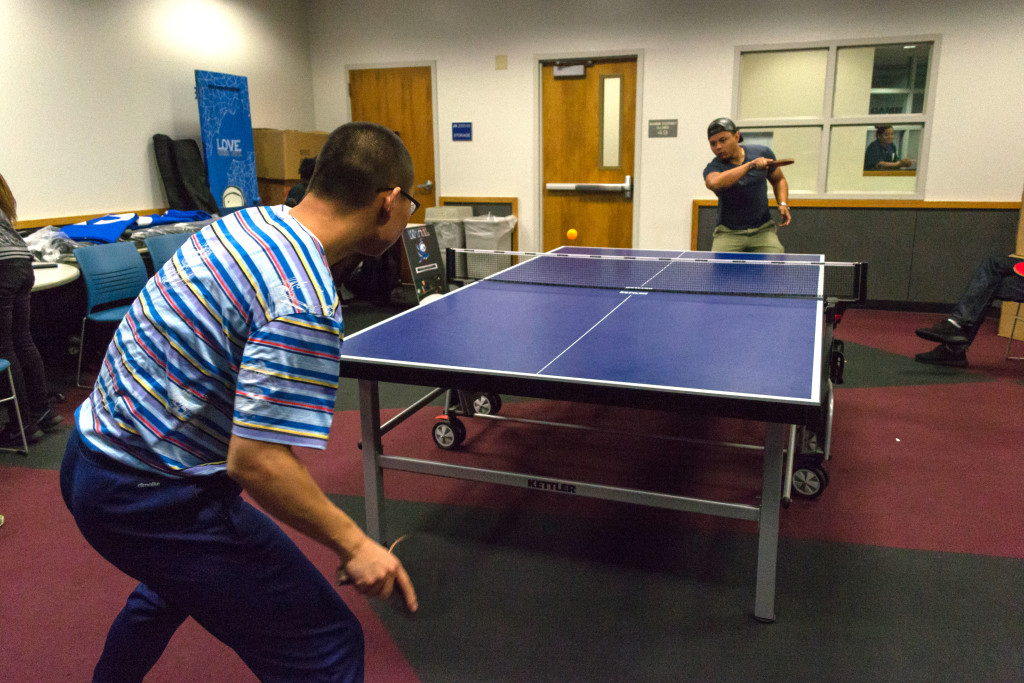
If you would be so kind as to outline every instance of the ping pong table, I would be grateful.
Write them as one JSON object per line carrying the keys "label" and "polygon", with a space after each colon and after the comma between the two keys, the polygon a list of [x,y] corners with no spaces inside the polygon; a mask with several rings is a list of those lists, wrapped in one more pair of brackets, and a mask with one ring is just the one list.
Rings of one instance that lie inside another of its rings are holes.
{"label": "ping pong table", "polygon": [[[367,533],[381,541],[385,533],[383,470],[388,469],[530,488],[550,493],[598,498],[754,521],[759,525],[754,615],[759,621],[773,621],[779,521],[787,438],[792,456],[792,425],[819,425],[830,393],[829,354],[832,328],[823,291],[824,268],[806,266],[825,263],[821,255],[763,255],[564,247],[520,262],[343,339],[340,375],[358,379]],[[441,388],[636,407],[755,420],[766,423],[760,505],[740,504],[432,461],[428,454],[415,458],[383,454],[381,435],[439,396]],[[380,416],[379,381],[438,388],[382,426]],[[703,280],[694,292],[687,283],[693,278]]]}

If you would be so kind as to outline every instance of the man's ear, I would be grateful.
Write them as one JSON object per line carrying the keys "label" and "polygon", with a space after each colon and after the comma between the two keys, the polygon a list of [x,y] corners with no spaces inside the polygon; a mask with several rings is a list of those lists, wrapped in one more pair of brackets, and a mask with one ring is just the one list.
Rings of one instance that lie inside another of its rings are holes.
{"label": "man's ear", "polygon": [[380,198],[381,203],[378,209],[377,214],[378,220],[380,225],[385,225],[390,221],[396,206],[397,197],[399,196],[397,190],[392,190],[391,193]]}

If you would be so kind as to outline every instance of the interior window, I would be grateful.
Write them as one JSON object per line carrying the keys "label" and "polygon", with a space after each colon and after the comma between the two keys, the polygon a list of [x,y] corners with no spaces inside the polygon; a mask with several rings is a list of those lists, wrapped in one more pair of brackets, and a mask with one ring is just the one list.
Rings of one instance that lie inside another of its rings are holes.
{"label": "interior window", "polygon": [[867,194],[920,196],[930,128],[929,90],[936,79],[934,58],[938,37],[862,44],[848,41],[794,47],[737,49],[735,120],[747,140],[768,144],[779,158],[794,158],[797,163],[784,169],[792,193],[808,195]]}

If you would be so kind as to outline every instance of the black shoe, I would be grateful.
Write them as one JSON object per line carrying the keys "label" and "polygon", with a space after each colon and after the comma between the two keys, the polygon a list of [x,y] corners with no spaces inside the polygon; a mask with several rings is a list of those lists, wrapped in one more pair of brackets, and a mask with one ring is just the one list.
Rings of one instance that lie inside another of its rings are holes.
{"label": "black shoe", "polygon": [[[16,425],[9,423],[0,431],[0,448],[22,448],[21,434]],[[27,424],[25,431],[26,441],[31,444],[39,441],[44,437],[44,433],[37,427]]]}
{"label": "black shoe", "polygon": [[56,413],[51,409],[47,409],[35,422],[38,428],[47,433],[54,431],[63,421],[62,416]]}
{"label": "black shoe", "polygon": [[967,367],[966,350],[962,348],[952,348],[944,344],[941,344],[931,351],[922,353],[915,355],[915,360],[918,362],[936,365],[940,365],[956,367]]}
{"label": "black shoe", "polygon": [[917,336],[927,340],[950,345],[965,345],[969,343],[969,340],[962,329],[953,324],[948,318],[928,328],[923,328],[916,330]]}

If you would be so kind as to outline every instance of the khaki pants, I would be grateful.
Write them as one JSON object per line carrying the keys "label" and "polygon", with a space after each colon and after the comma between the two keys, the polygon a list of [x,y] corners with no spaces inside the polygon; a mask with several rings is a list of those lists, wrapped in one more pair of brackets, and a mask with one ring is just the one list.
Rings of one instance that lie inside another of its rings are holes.
{"label": "khaki pants", "polygon": [[784,253],[784,248],[777,236],[777,224],[775,220],[771,220],[760,226],[743,230],[731,230],[722,225],[717,226],[713,233],[712,251],[719,252],[747,252],[770,253]]}

